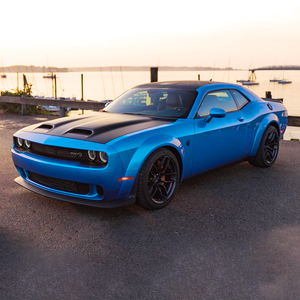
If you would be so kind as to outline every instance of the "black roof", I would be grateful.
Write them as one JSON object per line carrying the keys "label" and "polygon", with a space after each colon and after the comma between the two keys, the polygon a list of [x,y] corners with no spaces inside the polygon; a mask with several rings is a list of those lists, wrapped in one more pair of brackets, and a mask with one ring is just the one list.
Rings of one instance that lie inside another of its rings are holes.
{"label": "black roof", "polygon": [[194,90],[198,89],[200,87],[207,85],[213,84],[217,84],[220,82],[206,81],[201,81],[196,80],[192,81],[175,81],[159,82],[155,82],[143,84],[134,87],[139,88],[170,88]]}

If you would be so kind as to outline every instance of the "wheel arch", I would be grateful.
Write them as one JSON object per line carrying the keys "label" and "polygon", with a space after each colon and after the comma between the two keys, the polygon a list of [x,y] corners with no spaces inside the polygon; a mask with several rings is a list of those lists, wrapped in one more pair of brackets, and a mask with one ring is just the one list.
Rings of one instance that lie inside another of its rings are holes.
{"label": "wheel arch", "polygon": [[260,144],[262,137],[264,133],[269,126],[274,126],[279,134],[280,134],[279,124],[279,120],[277,116],[274,114],[270,114],[266,116],[265,117],[260,124],[256,134],[252,148],[249,156],[254,156],[256,153]]}
{"label": "wheel arch", "polygon": [[276,122],[272,122],[267,126],[269,127],[270,126],[274,126],[276,129],[278,133],[278,135],[280,135],[280,131],[279,126]]}
{"label": "wheel arch", "polygon": [[180,170],[180,180],[182,177],[183,169],[183,165],[182,158],[180,154],[177,149],[171,146],[164,146],[166,147],[162,147],[160,148],[165,148],[171,151],[175,156],[178,162]]}
{"label": "wheel arch", "polygon": [[127,173],[135,172],[138,173],[149,156],[155,151],[161,148],[165,148],[172,152],[175,156],[178,162],[180,170],[180,180],[181,180],[184,168],[184,164],[183,160],[185,155],[184,152],[184,148],[180,140],[170,136],[164,135],[152,137],[151,138],[143,142],[139,147],[132,157],[129,164],[127,168]]}

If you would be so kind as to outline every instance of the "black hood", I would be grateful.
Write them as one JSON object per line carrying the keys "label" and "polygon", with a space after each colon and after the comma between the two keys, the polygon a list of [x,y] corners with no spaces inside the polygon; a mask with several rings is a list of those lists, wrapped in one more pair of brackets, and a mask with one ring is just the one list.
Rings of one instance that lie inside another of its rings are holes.
{"label": "black hood", "polygon": [[58,119],[26,127],[24,130],[33,132],[46,134],[63,137],[92,141],[92,142],[105,143],[120,136],[141,130],[166,124],[176,121],[176,119],[167,119],[155,118],[147,116],[98,112],[100,113],[94,113],[86,116],[76,117],[70,117]]}

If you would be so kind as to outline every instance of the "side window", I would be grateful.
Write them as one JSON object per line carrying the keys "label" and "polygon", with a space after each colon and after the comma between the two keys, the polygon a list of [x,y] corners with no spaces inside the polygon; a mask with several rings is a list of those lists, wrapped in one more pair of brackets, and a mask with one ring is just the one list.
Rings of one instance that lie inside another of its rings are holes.
{"label": "side window", "polygon": [[249,101],[239,92],[235,90],[231,90],[231,92],[233,95],[236,101],[237,101],[238,107],[240,109],[249,103]]}
{"label": "side window", "polygon": [[202,101],[202,102],[198,111],[198,116],[203,117],[209,115],[211,109],[214,108],[221,108],[228,112],[236,111],[237,107],[235,102],[229,90],[220,90],[218,91],[214,91],[207,94]]}

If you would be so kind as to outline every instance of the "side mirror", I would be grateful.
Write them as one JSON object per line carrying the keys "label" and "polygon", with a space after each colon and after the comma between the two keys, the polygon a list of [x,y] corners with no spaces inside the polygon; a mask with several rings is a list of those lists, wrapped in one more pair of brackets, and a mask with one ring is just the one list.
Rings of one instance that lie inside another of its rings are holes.
{"label": "side mirror", "polygon": [[210,114],[207,118],[206,117],[204,121],[207,123],[209,123],[210,122],[212,118],[222,118],[226,116],[226,113],[224,109],[218,108],[213,108],[210,110]]}

